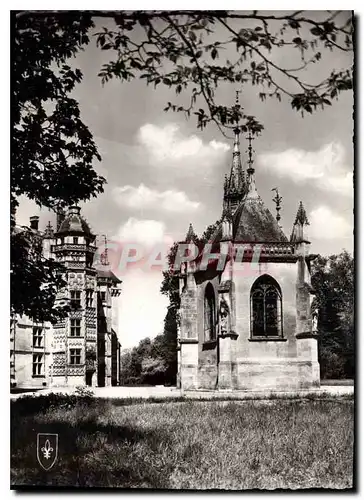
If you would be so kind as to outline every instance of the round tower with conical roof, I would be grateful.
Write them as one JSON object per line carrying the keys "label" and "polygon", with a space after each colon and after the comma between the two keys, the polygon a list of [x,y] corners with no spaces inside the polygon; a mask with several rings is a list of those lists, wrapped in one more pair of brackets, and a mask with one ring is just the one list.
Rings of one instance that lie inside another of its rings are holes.
{"label": "round tower with conical roof", "polygon": [[55,243],[53,247],[53,252],[57,260],[63,263],[66,269],[64,278],[67,284],[64,290],[60,291],[57,297],[58,300],[67,299],[71,309],[68,316],[54,325],[53,381],[53,385],[96,385],[97,373],[97,272],[93,266],[93,259],[95,251],[95,236],[81,213],[80,206],[70,206],[63,220],[59,221],[59,226],[54,234]]}

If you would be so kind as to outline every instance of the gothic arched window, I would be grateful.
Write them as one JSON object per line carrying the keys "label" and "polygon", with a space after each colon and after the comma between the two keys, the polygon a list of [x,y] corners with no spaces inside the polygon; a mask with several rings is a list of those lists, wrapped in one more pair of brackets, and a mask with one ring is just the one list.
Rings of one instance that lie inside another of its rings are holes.
{"label": "gothic arched window", "polygon": [[278,283],[271,277],[267,275],[263,275],[256,280],[251,289],[251,333],[252,337],[282,337],[282,294]]}
{"label": "gothic arched window", "polygon": [[205,291],[204,304],[204,337],[205,341],[215,340],[216,336],[216,317],[215,296],[213,286],[209,283],[206,287]]}

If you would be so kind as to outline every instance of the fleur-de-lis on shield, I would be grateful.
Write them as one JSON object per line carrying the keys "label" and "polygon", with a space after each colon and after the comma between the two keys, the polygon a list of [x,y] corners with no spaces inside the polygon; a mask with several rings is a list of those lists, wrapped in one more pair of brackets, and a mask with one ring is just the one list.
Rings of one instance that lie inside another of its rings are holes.
{"label": "fleur-de-lis on shield", "polygon": [[42,453],[43,451],[44,457],[44,458],[49,459],[50,459],[51,455],[51,453],[53,450],[53,449],[50,444],[50,441],[47,439],[45,443],[45,447],[44,445],[41,449]]}
{"label": "fleur-de-lis on shield", "polygon": [[58,453],[58,434],[52,434],[38,433],[37,436],[37,457],[38,461],[43,468],[43,469],[48,470],[54,465],[57,459]]}

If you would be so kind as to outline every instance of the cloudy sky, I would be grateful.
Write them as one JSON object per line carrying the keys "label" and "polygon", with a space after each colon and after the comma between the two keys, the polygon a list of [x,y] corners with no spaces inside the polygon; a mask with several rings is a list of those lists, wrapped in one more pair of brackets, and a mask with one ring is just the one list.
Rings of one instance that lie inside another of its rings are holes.
{"label": "cloudy sky", "polygon": [[[166,102],[175,98],[165,88],[148,88],[141,80],[126,84],[112,79],[103,88],[97,74],[102,64],[110,60],[110,52],[101,52],[94,42],[74,61],[83,71],[85,77],[74,93],[80,104],[83,119],[94,135],[103,161],[94,166],[108,181],[104,194],[81,207],[94,232],[122,241],[141,242],[147,249],[160,242],[169,243],[183,238],[191,221],[198,234],[221,216],[224,175],[231,169],[232,141],[227,139],[212,125],[202,132],[197,130],[195,120],[186,121],[182,115],[162,112]],[[353,249],[353,188],[352,181],[353,159],[353,95],[347,91],[329,108],[304,117],[292,110],[288,100],[260,102],[255,87],[243,86],[240,103],[248,114],[254,114],[264,125],[264,131],[254,144],[257,188],[267,207],[274,211],[271,189],[277,187],[283,199],[281,223],[285,232],[289,237],[300,199],[304,203],[310,223],[309,231],[313,253],[330,254]],[[124,347],[130,347],[146,336],[154,336],[162,332],[167,300],[160,294],[161,272],[135,268],[121,276],[123,291],[120,300],[119,338]],[[345,68],[351,63],[347,53],[324,53],[322,61],[303,75],[307,80],[327,75],[334,68]],[[19,224],[27,224],[30,215],[39,214],[41,227],[54,218],[48,211],[40,211],[29,201],[23,199],[18,214]],[[236,88],[227,84],[218,90],[218,99],[225,104],[233,103]],[[299,62],[297,55],[285,54],[285,64]],[[244,158],[247,145],[242,138],[241,149]],[[106,24],[106,20],[97,19],[97,29]],[[275,54],[277,63],[284,55]]]}

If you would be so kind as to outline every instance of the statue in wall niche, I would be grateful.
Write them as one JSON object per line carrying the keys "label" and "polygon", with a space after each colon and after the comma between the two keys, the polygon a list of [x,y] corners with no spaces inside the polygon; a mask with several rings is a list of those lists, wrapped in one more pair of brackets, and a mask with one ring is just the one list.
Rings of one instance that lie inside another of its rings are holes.
{"label": "statue in wall niche", "polygon": [[312,332],[317,332],[318,326],[318,310],[317,308],[313,311],[312,316]]}
{"label": "statue in wall niche", "polygon": [[221,335],[225,335],[229,333],[229,320],[230,312],[229,307],[225,299],[221,297],[220,304],[219,314],[220,318],[220,333]]}

